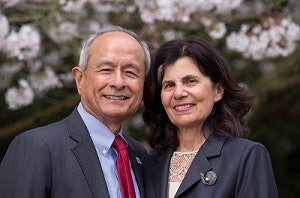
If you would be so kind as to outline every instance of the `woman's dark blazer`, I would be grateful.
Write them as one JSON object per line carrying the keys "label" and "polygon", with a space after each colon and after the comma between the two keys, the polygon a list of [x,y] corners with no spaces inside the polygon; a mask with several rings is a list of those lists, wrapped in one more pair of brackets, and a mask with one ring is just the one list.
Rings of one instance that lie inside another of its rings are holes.
{"label": "woman's dark blazer", "polygon": [[[199,150],[192,163],[175,196],[177,198],[183,197],[188,198],[277,198],[278,195],[269,154],[265,147],[261,144],[248,140],[240,138],[235,138],[231,139],[220,137],[210,136]],[[151,154],[143,161],[144,173],[144,178],[146,194],[146,198],[166,198],[168,195],[168,179],[170,160],[174,150],[168,149],[164,154]],[[204,184],[203,177],[208,171],[213,171],[216,175],[217,181],[211,185]]]}

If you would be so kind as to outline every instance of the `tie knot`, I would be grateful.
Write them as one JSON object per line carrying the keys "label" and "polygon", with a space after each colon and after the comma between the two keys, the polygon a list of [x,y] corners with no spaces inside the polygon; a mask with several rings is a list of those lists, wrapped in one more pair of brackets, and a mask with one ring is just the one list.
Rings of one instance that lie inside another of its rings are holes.
{"label": "tie knot", "polygon": [[123,139],[118,135],[117,135],[114,140],[113,145],[113,146],[118,152],[124,149],[126,149],[126,145]]}

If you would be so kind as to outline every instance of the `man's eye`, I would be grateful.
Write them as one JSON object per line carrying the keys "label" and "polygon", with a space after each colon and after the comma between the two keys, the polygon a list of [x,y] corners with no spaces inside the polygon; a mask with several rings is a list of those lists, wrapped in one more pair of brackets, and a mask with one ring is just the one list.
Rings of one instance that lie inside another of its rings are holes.
{"label": "man's eye", "polygon": [[139,76],[139,75],[132,71],[126,71],[124,72],[127,77],[134,78],[138,78]]}
{"label": "man's eye", "polygon": [[98,72],[103,73],[107,74],[105,73],[111,73],[113,70],[109,68],[103,68],[98,71]]}

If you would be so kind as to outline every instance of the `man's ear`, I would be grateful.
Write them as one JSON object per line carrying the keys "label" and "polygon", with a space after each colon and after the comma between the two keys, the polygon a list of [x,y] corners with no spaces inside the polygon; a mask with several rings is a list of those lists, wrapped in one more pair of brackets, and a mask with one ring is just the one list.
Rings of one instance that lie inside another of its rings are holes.
{"label": "man's ear", "polygon": [[72,74],[76,82],[77,89],[79,94],[81,94],[82,84],[84,80],[84,71],[78,66],[76,66],[72,68]]}
{"label": "man's ear", "polygon": [[222,99],[222,98],[224,94],[224,89],[222,85],[219,84],[221,83],[218,83],[213,86],[215,86],[214,90],[215,88],[215,102],[217,102]]}

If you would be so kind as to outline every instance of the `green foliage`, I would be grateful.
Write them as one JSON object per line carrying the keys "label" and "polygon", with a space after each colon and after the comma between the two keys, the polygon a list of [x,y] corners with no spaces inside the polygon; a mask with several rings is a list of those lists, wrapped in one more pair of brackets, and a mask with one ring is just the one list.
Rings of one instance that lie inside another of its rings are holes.
{"label": "green foliage", "polygon": [[299,181],[300,175],[299,166],[300,168],[300,135],[299,131],[300,115],[300,105],[299,101],[300,93],[300,77],[298,81],[283,89],[274,91],[268,94],[263,102],[259,104],[259,106],[253,115],[250,124],[253,131],[251,139],[264,143],[270,153],[273,165],[273,167],[280,195],[280,197],[300,197],[300,190],[297,185]]}

